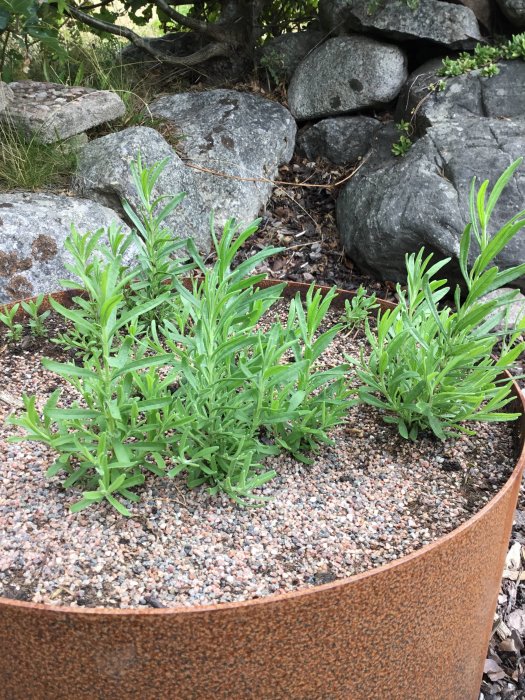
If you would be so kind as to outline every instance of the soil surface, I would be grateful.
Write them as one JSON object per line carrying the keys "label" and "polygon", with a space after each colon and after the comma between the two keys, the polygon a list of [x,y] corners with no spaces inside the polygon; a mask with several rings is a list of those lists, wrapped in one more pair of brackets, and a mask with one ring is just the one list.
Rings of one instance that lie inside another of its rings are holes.
{"label": "soil surface", "polygon": [[[47,480],[45,471],[55,459],[50,449],[37,443],[8,443],[6,438],[20,431],[4,424],[0,428],[0,514],[0,595],[59,605],[125,607],[191,605],[244,600],[316,585],[367,570],[409,553],[457,527],[487,502],[505,481],[514,466],[517,452],[511,424],[477,425],[478,434],[441,442],[428,434],[414,444],[403,439],[372,408],[357,406],[350,408],[346,422],[332,433],[334,445],[324,446],[308,466],[283,453],[266,461],[265,466],[279,474],[259,492],[272,500],[260,508],[242,508],[222,496],[210,496],[204,487],[189,492],[182,477],[173,480],[150,477],[139,491],[141,502],[129,505],[134,517],[125,519],[107,503],[97,504],[77,515],[68,514],[70,504],[80,499],[81,489],[62,489],[60,476]],[[38,394],[40,405],[62,380],[41,368],[40,358],[51,346],[5,348],[0,373],[9,389],[0,408],[0,420],[10,412],[9,397],[31,392]],[[340,334],[320,360],[320,369],[345,363],[345,353],[357,358],[365,343],[362,331]],[[66,405],[76,396],[64,388],[63,400]],[[334,310],[328,325],[338,322],[341,314]],[[278,312],[285,321],[288,307],[284,302]]]}

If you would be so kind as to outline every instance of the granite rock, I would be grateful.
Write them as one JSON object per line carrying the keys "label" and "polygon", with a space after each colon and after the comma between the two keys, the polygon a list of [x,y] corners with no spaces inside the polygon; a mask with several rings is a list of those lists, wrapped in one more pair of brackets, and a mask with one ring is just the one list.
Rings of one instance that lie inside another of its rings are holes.
{"label": "granite rock", "polygon": [[293,154],[296,132],[296,124],[290,113],[280,104],[256,95],[229,90],[220,89],[205,92],[185,93],[164,96],[154,101],[150,106],[151,113],[175,124],[182,136],[178,149],[193,174],[196,190],[204,202],[207,210],[214,211],[216,224],[222,226],[228,218],[233,217],[240,223],[247,224],[257,217],[271,195],[272,181],[277,175],[279,166],[290,161]]}
{"label": "granite rock", "polygon": [[7,83],[0,81],[0,111],[5,110],[13,99],[14,98],[14,94],[12,90]]}
{"label": "granite rock", "polygon": [[[71,261],[70,254],[64,249],[64,244],[73,224],[79,232],[94,231],[115,224],[128,231],[127,227],[114,211],[88,200],[60,195],[36,193],[0,194],[0,302],[4,303],[43,293],[53,292],[61,289],[59,279],[71,277],[64,264]],[[130,265],[135,258],[136,250],[130,248],[125,259]]]}
{"label": "granite rock", "polygon": [[484,78],[478,70],[452,78],[447,79],[445,90],[429,92],[429,85],[438,83],[440,78],[437,74],[440,62],[435,60],[422,66],[410,76],[399,98],[396,110],[396,119],[412,120],[416,132],[421,134],[429,127],[442,122],[463,120],[483,117],[495,119],[508,119],[521,118],[525,111],[525,62],[517,60],[503,61],[498,64],[499,74]]}
{"label": "granite rock", "polygon": [[300,62],[326,38],[324,32],[307,30],[299,32],[289,32],[270,39],[260,50],[259,62],[261,66],[267,70],[273,80],[288,83]]}
{"label": "granite rock", "polygon": [[518,28],[525,28],[525,0],[497,0],[497,2],[504,15],[512,22],[512,24]]}
{"label": "granite rock", "polygon": [[469,48],[482,39],[475,13],[468,7],[439,0],[419,0],[417,8],[413,9],[401,0],[382,0],[375,9],[371,9],[371,0],[320,0],[319,7],[321,22],[327,31],[338,33],[353,32],[372,33],[390,41],[427,40],[453,48]]}
{"label": "granite rock", "polygon": [[[493,184],[501,172],[525,152],[525,119],[509,121],[485,118],[441,122],[427,129],[426,134],[415,143],[404,158],[394,158],[390,153],[394,128],[388,126],[376,133],[374,147],[375,153],[343,188],[337,203],[337,223],[345,251],[363,270],[387,280],[401,281],[405,279],[405,253],[418,251],[421,247],[441,258],[453,258],[445,273],[452,282],[461,281],[458,260],[460,236],[469,220],[468,198],[473,176],[480,182],[488,178]],[[525,197],[525,171],[523,167],[517,171],[501,197],[491,219],[490,230],[494,232],[508,219],[524,209]],[[522,263],[525,258],[525,232],[520,232],[497,258],[497,263],[502,269]],[[525,288],[525,280],[521,279],[516,283]]]}
{"label": "granite rock", "polygon": [[361,36],[332,38],[310,53],[300,64],[294,74],[288,92],[288,100],[292,113],[299,120],[336,116],[372,107],[383,106],[396,98],[407,77],[405,55],[399,47]]}
{"label": "granite rock", "polygon": [[75,192],[111,207],[120,212],[122,200],[127,200],[138,212],[139,199],[132,180],[130,165],[140,155],[144,166],[149,167],[167,158],[167,165],[158,179],[153,196],[174,196],[184,191],[185,196],[181,203],[166,220],[166,225],[172,230],[174,237],[184,238],[191,237],[201,251],[208,252],[210,245],[209,207],[203,202],[194,172],[188,168],[167,142],[156,130],[146,127],[133,127],[91,141],[80,152],[74,183]]}
{"label": "granite rock", "polygon": [[64,85],[25,80],[10,83],[9,87],[12,92],[12,98],[4,112],[0,112],[0,118],[22,128],[29,135],[36,135],[44,144],[63,140],[105,122],[116,119],[125,113],[125,104],[115,92],[97,90],[81,87],[72,87]]}
{"label": "granite rock", "polygon": [[375,132],[380,126],[380,122],[374,118],[363,116],[351,116],[324,119],[311,126],[304,128],[298,135],[297,144],[300,150],[311,160],[322,157],[338,165],[344,165],[353,163],[366,154],[370,146],[371,140]]}

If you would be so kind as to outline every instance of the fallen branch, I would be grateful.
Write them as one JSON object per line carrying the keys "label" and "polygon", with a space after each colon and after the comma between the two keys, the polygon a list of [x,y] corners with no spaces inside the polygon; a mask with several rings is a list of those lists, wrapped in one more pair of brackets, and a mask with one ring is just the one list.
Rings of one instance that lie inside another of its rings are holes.
{"label": "fallen branch", "polygon": [[250,177],[233,175],[225,173],[209,168],[190,163],[186,161],[185,163],[188,167],[201,172],[221,177],[239,181],[267,183],[273,185],[277,185],[281,186],[310,188],[333,189],[342,185],[352,178],[361,168],[370,157],[371,153],[370,151],[361,161],[358,166],[353,169],[348,175],[334,183],[325,184],[321,183],[310,183],[306,181],[296,183],[292,182],[277,180],[261,177]]}

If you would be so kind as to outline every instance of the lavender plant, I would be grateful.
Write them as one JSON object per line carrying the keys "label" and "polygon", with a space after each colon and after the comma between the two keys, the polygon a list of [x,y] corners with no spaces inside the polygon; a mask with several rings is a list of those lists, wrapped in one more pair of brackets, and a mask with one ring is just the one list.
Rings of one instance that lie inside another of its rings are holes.
{"label": "lavender plant", "polygon": [[23,330],[23,325],[15,321],[17,313],[20,307],[20,303],[16,303],[9,308],[8,307],[4,307],[3,311],[0,311],[0,323],[7,328],[6,337],[9,342],[18,342],[22,336]]}
{"label": "lavender plant", "polygon": [[[174,197],[169,195],[155,196],[155,184],[169,162],[167,158],[149,167],[144,166],[139,153],[136,161],[131,163],[130,167],[133,184],[139,199],[139,205],[135,210],[129,202],[123,202],[124,210],[135,227],[134,243],[138,250],[139,262],[136,278],[131,282],[131,306],[155,299],[168,290],[167,286],[180,276],[192,270],[200,259],[192,239],[174,238],[171,231],[165,225],[166,220],[181,203],[184,197],[184,192]],[[159,304],[151,314],[159,320],[165,312],[165,304]],[[173,301],[173,297],[168,297],[168,301]]]}
{"label": "lavender plant", "polygon": [[[36,397],[24,396],[25,413],[18,417],[12,416],[8,421],[25,429],[26,436],[15,436],[15,440],[26,439],[44,442],[60,455],[46,474],[52,476],[66,470],[65,489],[79,482],[86,487],[81,499],[71,507],[72,513],[105,499],[123,515],[129,515],[129,509],[118,499],[137,500],[131,489],[144,481],[144,469],[151,468],[146,457],[164,449],[164,444],[159,441],[164,411],[168,410],[171,399],[166,390],[152,398],[143,398],[134,391],[138,371],[166,364],[166,353],[152,357],[145,354],[145,347],[126,336],[126,328],[138,318],[165,301],[166,295],[127,310],[123,293],[135,275],[135,270],[125,271],[123,253],[129,243],[117,229],[109,228],[107,234],[111,245],[107,249],[99,245],[103,230],[82,235],[73,230],[66,244],[74,262],[67,267],[79,279],[68,284],[84,291],[88,298],[77,297],[77,309],[69,309],[52,299],[53,308],[74,325],[73,346],[84,350],[82,364],[43,359],[44,367],[65,379],[76,391],[81,398],[68,407],[59,407],[61,391],[57,389],[47,401],[40,416],[36,406]],[[94,250],[102,250],[102,259]]]}
{"label": "lavender plant", "polygon": [[[489,233],[490,218],[501,194],[523,159],[518,159],[505,170],[488,194],[489,181],[484,181],[477,192],[474,179],[470,193],[470,221],[461,237],[459,261],[466,293],[457,285],[454,292],[454,308],[439,304],[450,291],[446,280],[437,276],[450,259],[432,263],[432,255],[425,256],[424,251],[406,256],[407,288],[397,287],[399,302],[396,308],[379,313],[376,333],[366,323],[366,332],[371,348],[370,358],[361,357],[357,364],[357,374],[362,383],[358,393],[361,400],[383,411],[385,421],[395,424],[403,437],[415,440],[421,430],[429,430],[441,439],[470,431],[463,425],[467,421],[505,421],[517,418],[518,414],[504,410],[511,400],[511,381],[500,376],[525,349],[520,333],[493,333],[516,294],[513,290],[494,299],[486,299],[485,295],[510,283],[525,274],[525,263],[501,271],[493,260],[525,226],[525,210],[510,219],[492,237]],[[473,238],[479,252],[469,266]]]}
{"label": "lavender plant", "polygon": [[29,327],[32,334],[36,337],[47,337],[47,330],[45,325],[45,321],[50,314],[49,310],[45,311],[41,313],[40,310],[44,298],[44,294],[39,294],[35,300],[22,301],[21,304],[24,310],[29,315]]}
{"label": "lavender plant", "polygon": [[372,312],[379,307],[375,293],[368,295],[365,288],[361,285],[356,291],[354,297],[350,300],[345,300],[345,311],[341,320],[344,324],[346,329],[350,331],[357,327],[362,326]]}
{"label": "lavender plant", "polygon": [[327,430],[342,420],[349,405],[344,376],[346,365],[328,372],[316,372],[314,364],[339,330],[340,325],[313,339],[327,313],[335,291],[323,300],[310,289],[305,301],[306,311],[299,297],[292,301],[286,326],[277,319],[267,330],[259,326],[261,319],[280,300],[284,284],[261,289],[262,274],[252,274],[255,267],[280,249],[265,249],[233,268],[234,255],[257,227],[258,221],[242,231],[230,219],[219,241],[211,228],[218,262],[211,268],[203,270],[203,280],[195,280],[190,291],[177,280],[175,286],[182,300],[182,318],[175,317],[164,323],[152,347],[159,353],[165,343],[173,354],[171,366],[177,374],[178,387],[174,397],[174,410],[192,419],[173,442],[176,465],[168,472],[171,477],[185,471],[190,488],[207,482],[212,493],[224,492],[240,504],[261,500],[253,491],[275,476],[275,471],[264,471],[263,459],[285,448],[301,459],[317,442],[328,441]]}
{"label": "lavender plant", "polygon": [[[131,168],[142,206],[137,214],[128,204],[126,210],[138,229],[128,237],[115,227],[81,235],[74,230],[65,244],[74,262],[68,267],[75,279],[64,281],[65,286],[79,290],[75,308],[67,308],[52,300],[53,309],[70,322],[72,328],[60,337],[60,343],[75,351],[78,363],[44,360],[44,366],[66,380],[81,397],[70,406],[61,406],[60,391],[55,391],[39,413],[35,397],[24,397],[25,413],[9,420],[27,432],[13,439],[43,441],[59,454],[48,475],[66,472],[64,487],[83,486],[83,496],[70,508],[74,512],[105,500],[125,516],[130,514],[128,502],[138,500],[134,488],[143,483],[147,472],[173,477],[184,472],[190,488],[206,483],[211,493],[223,492],[242,505],[262,500],[254,491],[276,474],[263,466],[264,458],[285,448],[302,459],[319,442],[329,441],[327,430],[342,420],[349,405],[344,366],[318,373],[315,364],[341,326],[319,333],[336,291],[323,298],[311,288],[304,302],[294,299],[286,323],[276,320],[264,328],[259,322],[281,297],[284,285],[262,288],[263,274],[254,274],[255,267],[280,249],[266,249],[234,267],[235,254],[257,227],[258,221],[242,230],[230,219],[219,241],[212,222],[212,237],[218,262],[208,269],[189,240],[172,242],[162,224],[181,199],[154,199],[154,186],[166,163],[145,169],[139,159]],[[184,247],[201,273],[189,290],[180,279],[191,266],[172,259],[172,254]],[[123,256],[133,243],[140,253],[137,266],[127,269]],[[105,232],[110,245],[101,244]]]}

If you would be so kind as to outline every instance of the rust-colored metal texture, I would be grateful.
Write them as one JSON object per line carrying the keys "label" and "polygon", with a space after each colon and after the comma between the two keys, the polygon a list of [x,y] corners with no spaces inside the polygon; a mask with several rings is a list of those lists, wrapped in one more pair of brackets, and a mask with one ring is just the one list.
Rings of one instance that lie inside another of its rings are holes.
{"label": "rust-colored metal texture", "polygon": [[[369,572],[310,589],[247,602],[187,608],[131,610],[69,608],[0,599],[0,699],[13,700],[477,700],[506,551],[525,458],[523,451],[524,420],[517,427],[517,465],[505,485],[479,513],[448,535],[410,555]],[[516,401],[520,411],[525,407],[516,386]],[[289,284],[287,294],[294,294],[301,287]],[[350,295],[342,292],[340,302]]]}

